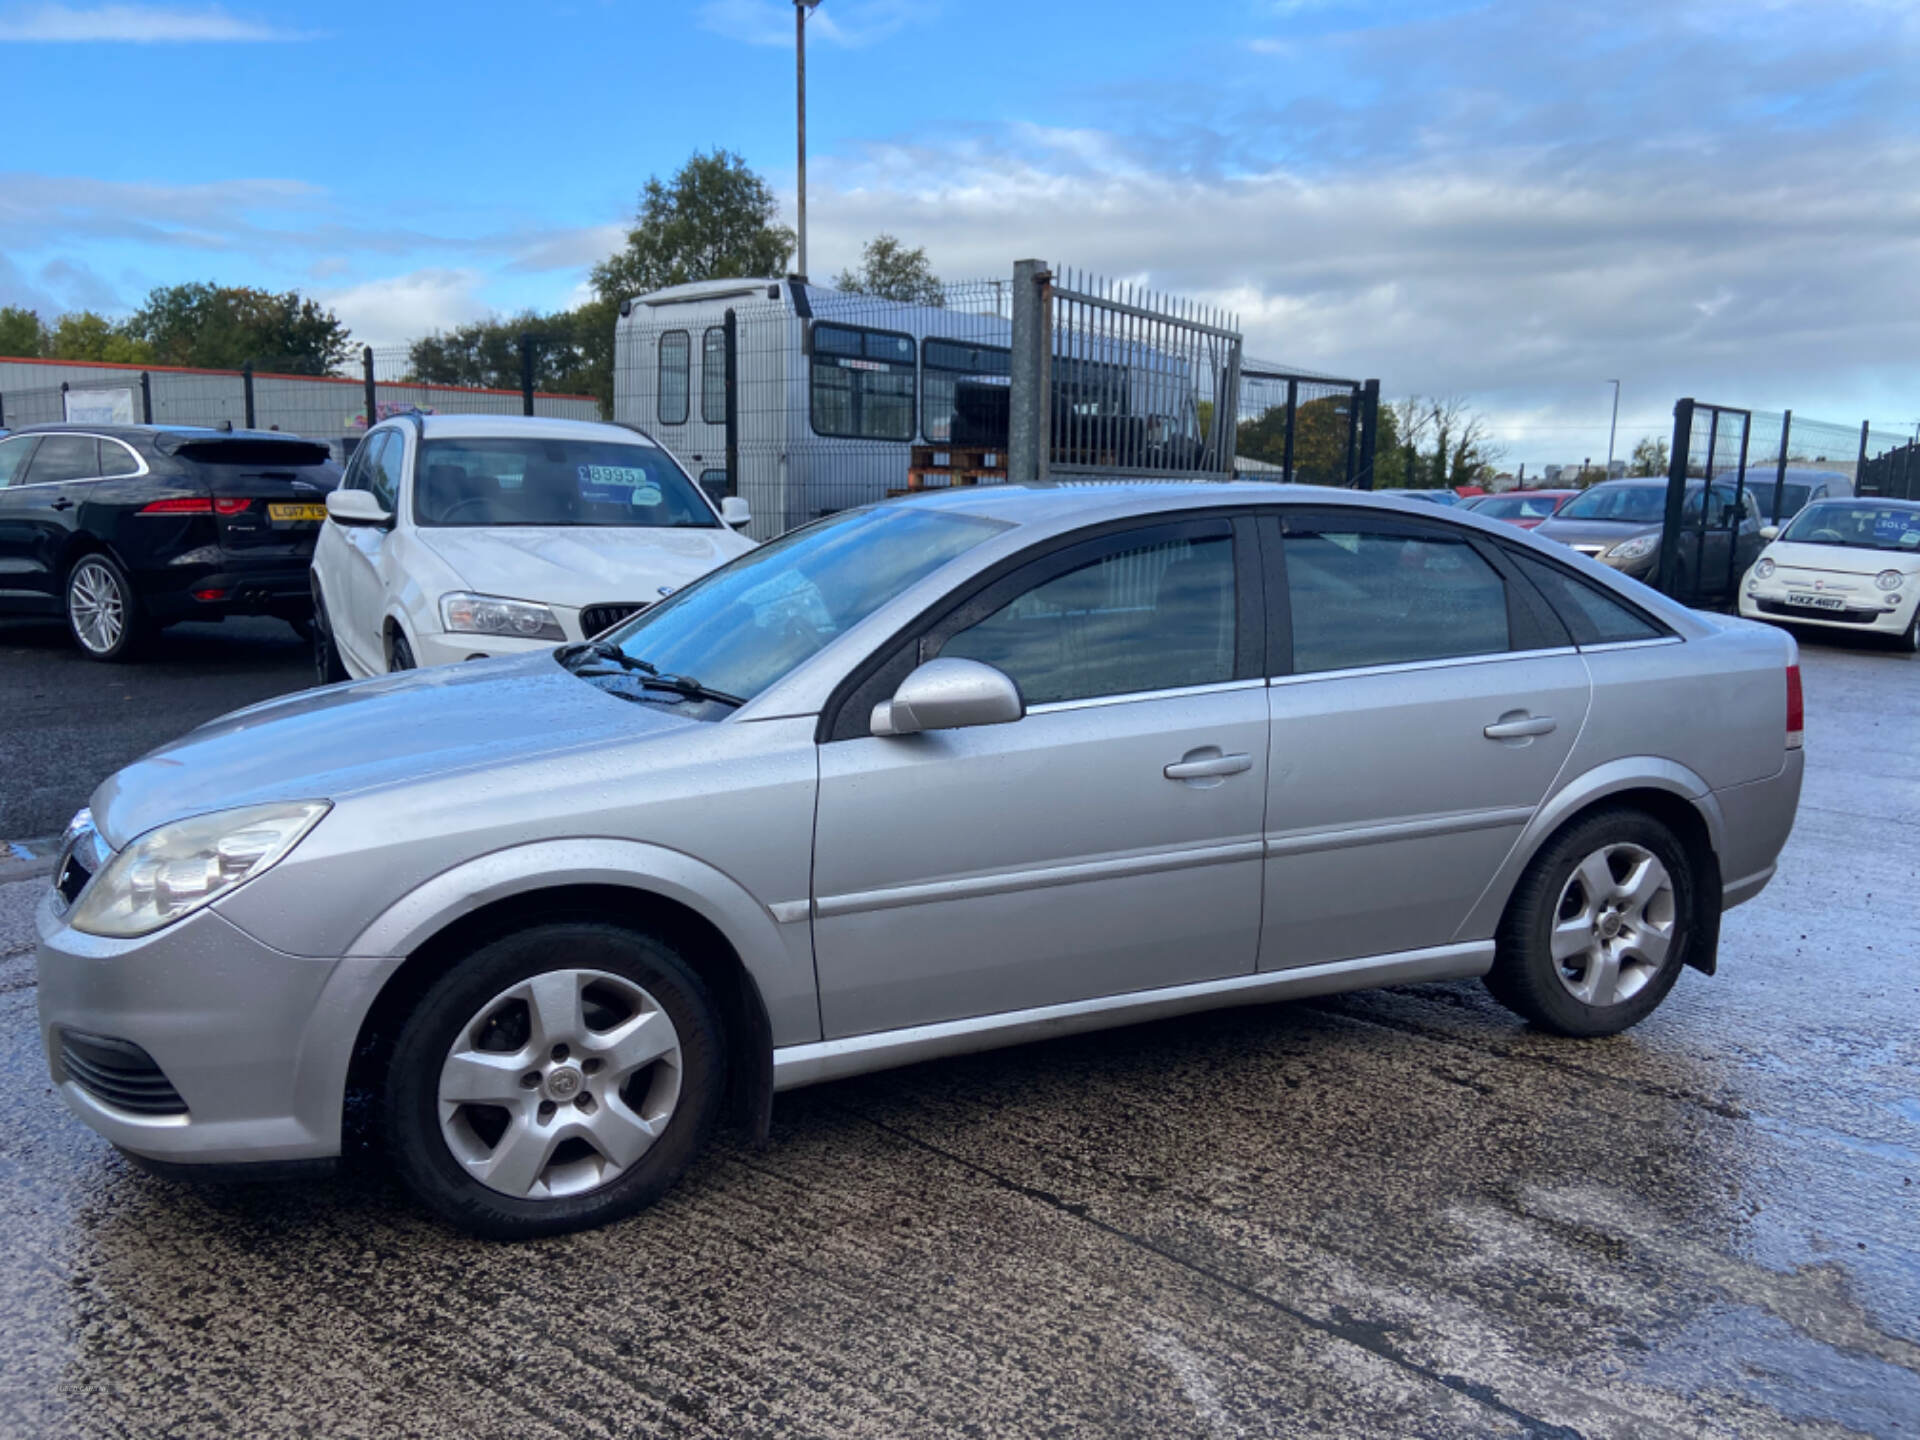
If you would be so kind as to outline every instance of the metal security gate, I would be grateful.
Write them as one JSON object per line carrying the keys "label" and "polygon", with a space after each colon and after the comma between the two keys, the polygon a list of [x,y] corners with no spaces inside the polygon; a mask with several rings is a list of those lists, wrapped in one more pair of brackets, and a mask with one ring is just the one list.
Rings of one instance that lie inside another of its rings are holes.
{"label": "metal security gate", "polygon": [[1009,478],[1015,482],[1079,476],[1218,479],[1232,478],[1243,343],[1234,316],[1069,270],[1056,277],[1041,261],[1021,261],[1016,263],[1013,293]]}
{"label": "metal security gate", "polygon": [[1729,604],[1736,595],[1740,577],[1761,545],[1759,509],[1747,492],[1747,470],[1752,411],[1682,399],[1677,402],[1657,571],[1659,589],[1689,606]]}
{"label": "metal security gate", "polygon": [[1238,478],[1366,489],[1373,489],[1373,463],[1379,391],[1378,380],[1356,381],[1306,372],[1293,372],[1249,359],[1242,364],[1233,467]]}

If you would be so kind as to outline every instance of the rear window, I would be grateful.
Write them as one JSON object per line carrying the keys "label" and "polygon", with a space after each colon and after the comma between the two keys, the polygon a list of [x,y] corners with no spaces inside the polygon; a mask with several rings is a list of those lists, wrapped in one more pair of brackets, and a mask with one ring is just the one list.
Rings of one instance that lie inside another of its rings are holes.
{"label": "rear window", "polygon": [[283,440],[246,438],[195,440],[181,444],[171,452],[180,459],[199,463],[279,469],[299,468],[327,464],[331,458],[330,448],[324,443],[290,438]]}

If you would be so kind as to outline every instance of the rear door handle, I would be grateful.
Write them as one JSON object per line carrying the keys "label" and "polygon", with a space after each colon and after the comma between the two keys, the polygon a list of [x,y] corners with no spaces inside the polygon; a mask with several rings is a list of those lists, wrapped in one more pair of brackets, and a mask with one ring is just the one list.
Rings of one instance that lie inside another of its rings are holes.
{"label": "rear door handle", "polygon": [[73,508],[75,502],[65,496],[61,496],[52,502],[50,508],[57,511],[64,511]]}
{"label": "rear door handle", "polygon": [[1252,757],[1247,754],[1217,754],[1192,759],[1193,751],[1189,757],[1178,762],[1170,763],[1164,767],[1163,774],[1170,780],[1187,780],[1229,776],[1249,770],[1252,766]]}
{"label": "rear door handle", "polygon": [[1498,740],[1533,737],[1548,734],[1556,729],[1557,723],[1553,717],[1547,716],[1534,717],[1521,710],[1520,712],[1510,712],[1498,721],[1484,727],[1483,733],[1487,738]]}

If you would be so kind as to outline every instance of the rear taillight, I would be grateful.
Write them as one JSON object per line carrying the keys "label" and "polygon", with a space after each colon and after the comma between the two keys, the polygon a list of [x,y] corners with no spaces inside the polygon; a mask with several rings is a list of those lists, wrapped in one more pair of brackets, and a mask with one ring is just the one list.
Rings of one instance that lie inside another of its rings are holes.
{"label": "rear taillight", "polygon": [[154,501],[142,507],[138,513],[144,515],[166,515],[211,514],[213,510],[213,501],[206,497],[179,497]]}
{"label": "rear taillight", "polygon": [[1785,744],[1787,749],[1798,749],[1804,746],[1804,703],[1800,665],[1796,663],[1787,667],[1786,674],[1787,691]]}
{"label": "rear taillight", "polygon": [[246,511],[252,503],[251,499],[246,497],[220,497],[213,501],[214,510],[221,515],[234,515]]}

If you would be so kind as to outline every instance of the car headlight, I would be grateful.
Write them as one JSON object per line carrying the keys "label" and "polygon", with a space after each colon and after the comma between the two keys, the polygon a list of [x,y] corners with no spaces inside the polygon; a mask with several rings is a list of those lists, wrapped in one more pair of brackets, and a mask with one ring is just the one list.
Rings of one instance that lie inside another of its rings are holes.
{"label": "car headlight", "polygon": [[1902,583],[1904,578],[1903,572],[1895,569],[1888,569],[1878,573],[1875,583],[1880,590],[1889,591],[1898,589]]}
{"label": "car headlight", "polygon": [[1753,573],[1756,578],[1763,580],[1769,578],[1776,572],[1776,562],[1770,558],[1761,558],[1754,567]]}
{"label": "car headlight", "polygon": [[440,604],[443,627],[449,632],[559,641],[567,638],[550,609],[541,604],[484,595],[457,592],[443,595]]}
{"label": "car headlight", "polygon": [[307,801],[243,807],[199,816],[159,827],[130,842],[89,884],[69,916],[69,924],[81,932],[114,938],[132,938],[154,932],[209,904],[268,869],[291,850],[331,807],[327,801]]}
{"label": "car headlight", "polygon": [[1659,545],[1660,536],[1651,534],[1631,538],[1615,546],[1607,552],[1607,559],[1631,561],[1643,558],[1653,553]]}

